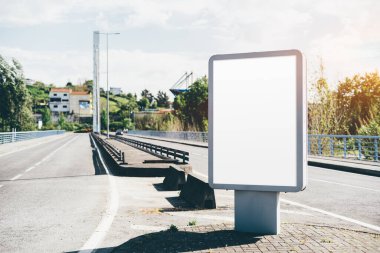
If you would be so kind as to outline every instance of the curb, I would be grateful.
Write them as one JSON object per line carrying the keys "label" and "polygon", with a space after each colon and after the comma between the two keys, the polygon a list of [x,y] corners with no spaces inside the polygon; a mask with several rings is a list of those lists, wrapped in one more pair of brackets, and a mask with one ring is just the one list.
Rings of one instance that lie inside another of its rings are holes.
{"label": "curb", "polygon": [[350,165],[342,165],[331,163],[324,162],[320,161],[310,161],[309,159],[308,164],[309,166],[313,166],[330,169],[335,170],[342,171],[359,174],[371,176],[380,177],[380,170],[374,170],[361,168],[349,166]]}
{"label": "curb", "polygon": [[169,164],[167,167],[163,168],[156,167],[142,168],[136,165],[124,165],[115,160],[113,156],[100,144],[96,138],[94,138],[94,141],[98,144],[99,150],[104,157],[105,162],[109,167],[109,168],[113,175],[117,176],[138,177],[165,177],[169,172],[169,168],[170,170]]}
{"label": "curb", "polygon": [[216,209],[216,204],[214,190],[209,185],[209,184],[189,174],[186,182],[183,186],[183,188],[180,193],[180,197],[197,208],[206,209]]}

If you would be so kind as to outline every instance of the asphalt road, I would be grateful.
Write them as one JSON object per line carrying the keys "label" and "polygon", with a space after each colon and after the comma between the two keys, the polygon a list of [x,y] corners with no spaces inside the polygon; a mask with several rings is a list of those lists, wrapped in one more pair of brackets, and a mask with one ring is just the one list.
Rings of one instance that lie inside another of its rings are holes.
{"label": "asphalt road", "polygon": [[[233,221],[233,192],[220,190],[216,191],[218,209],[209,211],[171,212],[174,200],[178,201],[178,192],[161,191],[156,185],[162,182],[162,178],[133,178],[108,176],[97,167],[99,161],[93,158],[93,153],[88,134],[65,134],[17,143],[0,145],[0,252],[70,252],[88,248],[108,252],[114,247],[140,234],[164,229],[172,224],[186,225],[189,220],[196,218],[199,224],[206,224]],[[356,227],[362,223],[368,231],[368,225],[374,225],[376,232],[380,224],[380,178],[318,168],[309,167],[309,183],[305,192],[281,194],[281,213],[283,222],[332,224],[336,226],[354,223]],[[207,148],[202,148],[184,145],[144,139],[144,141],[189,151],[193,170],[201,177],[207,177]],[[157,212],[158,208],[169,210],[169,214]]]}
{"label": "asphalt road", "polygon": [[[91,147],[88,134],[65,134],[65,136],[57,136],[50,138],[48,142],[41,139],[28,141],[23,143],[5,144],[0,151],[0,197],[1,201],[0,212],[0,252],[57,252],[77,250],[83,246],[96,228],[107,203],[108,184],[107,175],[96,175],[96,168],[93,163]],[[4,151],[5,148],[12,151]]]}
{"label": "asphalt road", "polygon": [[[285,201],[295,202],[295,204],[300,204],[319,209],[335,214],[340,215],[377,226],[380,226],[380,178],[376,177],[331,170],[323,168],[308,166],[308,184],[305,191],[297,193],[281,193],[281,198]],[[128,134],[126,137],[164,146],[169,146],[176,149],[187,151],[190,153],[190,163],[193,168],[193,173],[204,179],[207,179],[208,169],[208,149],[181,144],[135,137]]]}

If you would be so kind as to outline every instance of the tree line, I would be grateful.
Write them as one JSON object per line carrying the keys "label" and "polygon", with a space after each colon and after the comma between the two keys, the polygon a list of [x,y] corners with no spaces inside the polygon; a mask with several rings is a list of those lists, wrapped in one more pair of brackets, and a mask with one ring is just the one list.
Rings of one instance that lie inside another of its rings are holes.
{"label": "tree line", "polygon": [[[377,71],[352,76],[339,81],[336,88],[331,87],[324,75],[324,68],[322,63],[314,81],[310,83],[308,98],[308,134],[315,134],[380,135],[380,77]],[[139,100],[136,94],[130,93],[110,96],[110,100],[115,108],[110,113],[110,121],[113,129],[118,128],[159,130],[208,131],[208,81],[206,76],[196,80],[187,91],[176,96],[173,103],[170,102],[169,97],[164,91],[159,91],[155,97],[148,89],[142,89]],[[32,112],[41,114],[46,129],[51,128],[66,128],[70,130],[76,129],[81,126],[67,122],[64,115],[60,115],[58,122],[54,125],[51,121],[51,113],[47,106],[49,89],[55,86],[37,82],[30,86],[26,86],[21,64],[15,60],[8,62],[0,55],[0,130],[4,132],[11,131],[14,127],[19,131],[36,130],[36,123]],[[134,113],[145,109],[172,108],[172,111],[161,116],[153,115],[147,115],[140,119],[134,119]],[[78,85],[73,85],[70,81],[66,86],[74,90],[84,90],[92,93],[92,81],[90,80]],[[105,103],[101,109],[101,116],[102,126],[106,126],[106,118]],[[235,119],[237,127],[243,123],[244,119]],[[101,95],[104,103],[106,95],[105,91],[101,89]],[[252,122],[244,122],[248,124]]]}
{"label": "tree line", "polygon": [[324,68],[322,64],[319,71],[318,78],[312,83],[309,91],[308,114],[308,130],[309,134],[329,134],[352,135],[380,135],[380,77],[378,71],[362,74],[357,74],[352,77],[348,77],[341,81],[339,81],[336,89],[332,89],[328,83],[324,75]]}

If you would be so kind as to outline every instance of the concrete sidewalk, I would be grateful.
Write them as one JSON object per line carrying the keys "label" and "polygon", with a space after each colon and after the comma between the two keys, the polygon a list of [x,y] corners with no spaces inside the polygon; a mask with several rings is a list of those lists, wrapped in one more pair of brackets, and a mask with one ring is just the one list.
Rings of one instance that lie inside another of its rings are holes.
{"label": "concrete sidewalk", "polygon": [[281,226],[282,231],[281,235],[275,236],[256,236],[252,234],[234,232],[232,224],[223,224],[200,226],[190,226],[181,228],[177,231],[169,230],[146,234],[135,238],[121,245],[113,251],[118,253],[125,252],[233,252],[380,252],[380,235],[358,231],[326,226],[322,225],[288,223]]}
{"label": "concrete sidewalk", "polygon": [[[115,177],[120,198],[120,207],[105,241],[97,250],[101,252],[253,252],[380,252],[380,233],[376,231],[336,217],[295,205],[281,200],[281,233],[276,236],[259,236],[254,234],[237,232],[233,230],[234,214],[234,198],[233,191],[216,190],[217,208],[204,210],[194,208],[178,196],[180,191],[165,191],[162,184],[164,177],[120,177]],[[124,148],[122,142],[119,148]],[[288,195],[281,194],[281,198]]]}
{"label": "concrete sidewalk", "polygon": [[367,175],[380,177],[380,162],[373,162],[356,160],[342,159],[330,157],[326,157],[308,156],[308,165],[313,166],[320,167],[337,170],[355,173]]}
{"label": "concrete sidewalk", "polygon": [[380,252],[380,234],[376,232],[360,226],[328,216],[281,202],[281,234],[276,236],[259,236],[248,233],[240,233],[233,230],[234,211],[233,196],[233,191],[216,190],[217,209],[202,210],[193,208],[181,199],[178,191],[165,191],[162,187],[162,178],[142,178],[116,177],[118,188],[120,195],[120,206],[107,238],[106,243],[96,250],[103,252],[189,252]]}
{"label": "concrete sidewalk", "polygon": [[137,135],[128,134],[123,137],[129,138],[130,137],[136,137],[144,139],[146,139],[146,142],[149,142],[149,140],[154,140],[163,141],[167,142],[172,143],[182,144],[197,147],[204,148],[208,148],[208,142],[193,141],[177,139],[162,138],[153,136],[149,136]]}

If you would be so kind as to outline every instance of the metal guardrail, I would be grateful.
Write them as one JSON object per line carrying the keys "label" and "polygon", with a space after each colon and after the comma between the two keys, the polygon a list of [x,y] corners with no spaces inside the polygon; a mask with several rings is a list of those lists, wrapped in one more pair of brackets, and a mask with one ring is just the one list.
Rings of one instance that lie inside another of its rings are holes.
{"label": "metal guardrail", "polygon": [[189,152],[179,150],[153,144],[139,141],[136,140],[123,137],[112,135],[113,138],[120,140],[132,146],[142,150],[157,154],[163,157],[171,158],[171,157],[175,160],[182,160],[183,165],[184,164],[188,163],[189,159]]}
{"label": "metal guardrail", "polygon": [[[380,136],[349,135],[328,135],[308,134],[308,154],[318,156],[343,158],[346,159],[354,159],[374,161],[378,162],[380,159],[379,149],[380,143]],[[178,132],[139,130],[130,130],[127,134],[146,136],[152,136],[171,139],[175,139],[197,141],[207,142],[207,132]]]}
{"label": "metal guardrail", "polygon": [[380,136],[349,135],[325,135],[309,134],[308,137],[308,154],[311,155],[329,157],[333,157],[349,159],[349,158],[354,159],[374,161],[379,162],[379,148]]}
{"label": "metal guardrail", "polygon": [[0,144],[3,144],[15,142],[27,140],[31,139],[44,137],[53,135],[57,135],[65,133],[65,130],[48,130],[46,131],[34,131],[14,132],[1,132],[0,135]]}
{"label": "metal guardrail", "polygon": [[93,138],[101,145],[102,145],[107,152],[112,156],[116,158],[117,160],[123,162],[121,163],[126,164],[125,160],[125,156],[124,152],[123,152],[110,143],[105,140],[101,138],[96,134],[92,133]]}
{"label": "metal guardrail", "polygon": [[200,132],[180,131],[176,131],[172,132],[166,131],[161,131],[141,130],[129,130],[128,133],[129,134],[133,135],[150,136],[165,138],[174,139],[185,140],[203,142],[208,142],[208,132]]}

